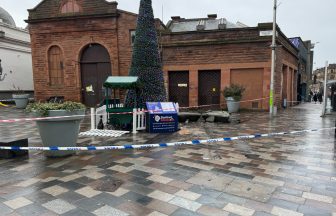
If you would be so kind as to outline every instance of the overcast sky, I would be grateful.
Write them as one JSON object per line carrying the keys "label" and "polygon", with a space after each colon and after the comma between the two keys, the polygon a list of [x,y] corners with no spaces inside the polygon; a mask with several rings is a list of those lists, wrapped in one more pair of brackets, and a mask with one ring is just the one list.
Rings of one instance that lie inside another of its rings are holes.
{"label": "overcast sky", "polygon": [[[336,63],[336,15],[335,11],[336,5],[336,0],[278,0],[280,4],[278,11],[278,24],[287,37],[294,37],[299,36],[304,40],[312,40],[313,43],[317,43],[315,49],[315,61],[314,68],[323,67],[327,60],[331,63]],[[205,17],[209,14],[217,13],[219,18],[225,17],[229,21],[234,22],[239,21],[250,26],[255,26],[261,22],[272,22],[273,14],[272,15],[273,0],[153,0],[153,7],[156,18],[163,18],[165,24],[173,16],[177,15],[186,18],[194,18]],[[27,9],[33,8],[42,0],[0,0],[0,5],[12,15],[17,25],[24,28],[26,25],[24,21],[28,16]],[[118,0],[118,8],[137,13],[140,0]]]}

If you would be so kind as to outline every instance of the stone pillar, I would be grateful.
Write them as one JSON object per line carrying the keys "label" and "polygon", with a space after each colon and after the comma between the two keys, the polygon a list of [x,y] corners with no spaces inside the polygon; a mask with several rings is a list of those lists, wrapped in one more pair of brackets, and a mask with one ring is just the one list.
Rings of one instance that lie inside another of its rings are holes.
{"label": "stone pillar", "polygon": [[225,87],[230,85],[231,83],[231,69],[229,68],[221,68],[221,94],[220,99],[221,107],[225,107],[226,106],[225,104],[225,100],[224,96],[223,91]]}
{"label": "stone pillar", "polygon": [[198,106],[198,70],[195,68],[193,68],[189,70],[189,106]]}

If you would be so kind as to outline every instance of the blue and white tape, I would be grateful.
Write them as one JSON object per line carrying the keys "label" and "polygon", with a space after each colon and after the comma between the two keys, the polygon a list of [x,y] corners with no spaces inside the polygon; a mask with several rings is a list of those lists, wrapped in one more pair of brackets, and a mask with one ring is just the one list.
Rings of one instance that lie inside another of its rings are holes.
{"label": "blue and white tape", "polygon": [[195,140],[183,142],[164,143],[158,144],[131,145],[115,146],[99,146],[77,147],[20,147],[14,146],[8,147],[4,146],[0,146],[0,150],[13,150],[17,151],[21,150],[30,151],[34,150],[37,151],[93,151],[116,150],[139,149],[158,148],[162,148],[178,146],[187,145],[197,145],[209,143],[223,142],[246,139],[253,139],[267,137],[298,134],[305,133],[322,131],[335,129],[336,127],[332,127],[333,128],[310,129],[298,131],[284,132],[261,134],[248,135],[232,137],[220,138],[204,140]]}

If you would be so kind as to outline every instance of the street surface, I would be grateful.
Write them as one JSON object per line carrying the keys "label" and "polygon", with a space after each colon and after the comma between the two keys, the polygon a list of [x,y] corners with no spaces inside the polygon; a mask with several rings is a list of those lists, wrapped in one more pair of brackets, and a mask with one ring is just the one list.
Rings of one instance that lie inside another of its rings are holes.
{"label": "street surface", "polygon": [[[26,157],[7,160],[0,158],[0,215],[102,215],[174,215],[178,216],[189,215],[284,215],[289,216],[312,215],[336,215],[336,177],[334,129],[319,132],[245,140],[212,143],[207,145],[185,146],[140,150],[132,150],[97,152],[78,152],[75,156],[58,159],[45,158],[42,152],[33,151]],[[215,138],[260,133],[265,133],[300,130],[316,128],[330,128],[335,126],[335,114],[320,119],[321,104],[303,104],[294,108],[279,112],[277,117],[270,121],[268,113],[260,112],[239,113],[242,124],[223,124],[198,122],[181,125],[181,130],[173,135],[140,133],[134,136],[130,134],[119,138],[101,138],[79,137],[77,146],[100,145],[147,144]],[[21,138],[29,137],[29,146],[42,146],[34,121],[19,123],[0,123],[0,138],[13,137]],[[29,116],[22,111],[11,108],[0,107],[0,120]],[[90,125],[88,117],[82,125],[81,131],[85,131]]]}

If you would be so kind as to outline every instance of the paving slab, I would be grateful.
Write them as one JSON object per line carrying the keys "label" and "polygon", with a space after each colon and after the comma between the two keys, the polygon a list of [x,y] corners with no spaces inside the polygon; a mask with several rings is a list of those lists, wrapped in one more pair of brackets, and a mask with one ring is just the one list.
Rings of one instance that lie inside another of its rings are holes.
{"label": "paving slab", "polygon": [[[0,210],[1,214],[24,215],[177,215],[288,215],[333,215],[336,211],[336,183],[334,129],[319,132],[245,140],[234,141],[151,149],[114,151],[78,152],[73,157],[58,159],[49,159],[38,151],[29,152],[29,157],[15,158],[0,161]],[[98,145],[96,146],[177,142],[214,138],[227,137],[250,134],[300,130],[310,128],[323,128],[334,127],[335,121],[334,116],[328,116],[322,119],[319,115],[320,105],[305,104],[279,112],[277,117],[270,119],[268,113],[256,112],[239,112],[239,123],[224,124],[200,121],[181,124],[181,131],[173,134],[157,134],[139,133],[134,136],[130,134],[117,138],[94,137],[90,138],[79,138],[77,145],[81,146]],[[9,124],[0,123],[0,137],[28,137],[30,146],[42,146],[35,122],[18,122]],[[8,118],[22,118],[30,116],[20,110],[0,107],[0,116]],[[88,116],[81,125],[81,131],[86,131],[91,127]]]}

